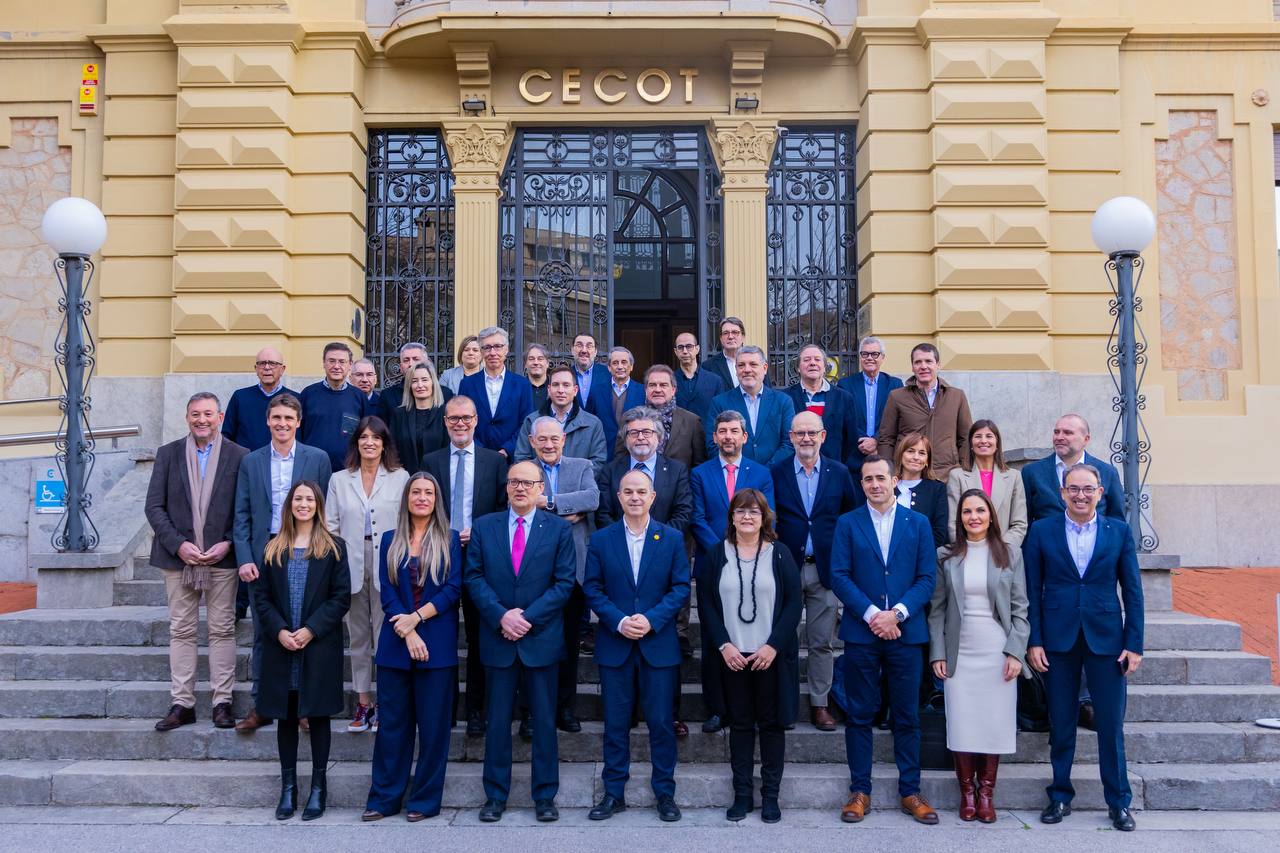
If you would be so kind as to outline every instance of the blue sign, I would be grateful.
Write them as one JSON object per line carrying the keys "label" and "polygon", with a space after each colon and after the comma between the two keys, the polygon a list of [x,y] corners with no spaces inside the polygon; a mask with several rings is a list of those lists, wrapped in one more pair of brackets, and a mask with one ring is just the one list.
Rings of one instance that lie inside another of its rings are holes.
{"label": "blue sign", "polygon": [[48,468],[43,472],[45,479],[36,479],[34,496],[35,512],[45,514],[62,514],[65,510],[65,481],[56,478],[58,473],[56,468]]}

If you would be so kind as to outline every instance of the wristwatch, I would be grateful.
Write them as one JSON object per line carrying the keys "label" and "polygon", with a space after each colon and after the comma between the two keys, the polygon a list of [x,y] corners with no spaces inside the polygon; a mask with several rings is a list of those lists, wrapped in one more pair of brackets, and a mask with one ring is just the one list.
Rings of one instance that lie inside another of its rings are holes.
{"label": "wristwatch", "polygon": [[907,617],[902,610],[895,608],[893,610],[896,620],[899,624],[905,621]]}
{"label": "wristwatch", "polygon": [[553,498],[548,498],[547,503],[545,509],[549,512],[553,513],[557,513],[555,502]]}

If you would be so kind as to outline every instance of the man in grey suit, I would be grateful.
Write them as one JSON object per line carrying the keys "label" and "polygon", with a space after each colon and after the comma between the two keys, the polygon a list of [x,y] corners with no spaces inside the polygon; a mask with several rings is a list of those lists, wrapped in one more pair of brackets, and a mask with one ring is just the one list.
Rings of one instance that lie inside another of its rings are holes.
{"label": "man in grey suit", "polygon": [[[322,450],[302,444],[295,438],[302,420],[301,402],[289,392],[272,397],[267,410],[267,424],[272,438],[268,445],[248,453],[241,461],[236,485],[235,518],[232,537],[240,581],[247,583],[257,582],[267,540],[279,532],[285,497],[294,483],[310,480],[318,485],[320,494],[326,493],[331,471],[330,457]],[[253,684],[252,693],[256,706],[261,668],[262,638],[256,609],[250,608],[254,618],[255,636],[251,665]],[[236,725],[237,732],[249,733],[273,721],[258,715],[256,708]]]}
{"label": "man in grey suit", "polygon": [[580,623],[585,611],[585,599],[582,587],[589,539],[595,528],[595,513],[599,504],[599,493],[592,464],[589,460],[564,455],[564,434],[560,423],[554,417],[541,417],[533,423],[531,441],[544,482],[543,492],[537,499],[538,508],[551,512],[571,523],[576,556],[576,581],[565,608],[563,621],[566,647],[566,654],[560,665],[558,680],[556,725],[561,731],[578,732],[581,726],[574,713],[578,675]]}

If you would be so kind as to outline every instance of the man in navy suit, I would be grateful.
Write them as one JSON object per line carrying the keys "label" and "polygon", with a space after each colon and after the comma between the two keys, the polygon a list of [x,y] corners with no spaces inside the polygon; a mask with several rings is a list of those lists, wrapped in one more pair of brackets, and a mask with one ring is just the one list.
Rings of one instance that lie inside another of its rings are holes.
{"label": "man in navy suit", "polygon": [[635,362],[632,353],[624,347],[615,347],[610,350],[608,368],[611,378],[604,393],[592,396],[587,409],[598,418],[603,426],[608,458],[612,459],[616,453],[618,432],[623,413],[636,406],[645,405],[645,390],[643,384],[635,381],[630,377]]}
{"label": "man in navy suit", "polygon": [[862,463],[861,480],[867,503],[839,519],[833,537],[830,565],[831,586],[844,607],[839,636],[845,642],[844,675],[850,707],[846,730],[846,749],[851,778],[850,796],[841,813],[843,822],[861,822],[870,807],[872,756],[872,722],[879,708],[882,672],[886,675],[893,723],[895,759],[899,775],[898,787],[902,810],[922,824],[938,824],[938,815],[920,794],[918,695],[923,663],[922,648],[929,638],[925,609],[935,585],[936,551],[929,522],[924,516],[896,504],[896,480],[889,461],[873,453]]}
{"label": "man in navy suit", "polygon": [[1053,782],[1047,789],[1050,802],[1041,813],[1042,823],[1057,824],[1070,813],[1074,790],[1070,777],[1074,757],[1077,726],[1077,698],[1082,670],[1088,677],[1097,725],[1100,775],[1112,825],[1123,832],[1134,829],[1123,739],[1127,676],[1139,669],[1143,650],[1143,596],[1134,540],[1129,526],[1122,520],[1098,516],[1097,507],[1106,494],[1098,468],[1083,462],[1067,469],[1061,494],[1066,514],[1042,519],[1032,525],[1023,549],[1027,582],[1030,630],[1027,662],[1044,675],[1050,715],[1050,742]]}
{"label": "man in navy suit", "polygon": [[711,400],[728,389],[722,378],[699,364],[698,358],[700,347],[696,336],[690,332],[683,332],[676,337],[674,347],[677,369],[675,375],[677,387],[676,406],[692,412],[705,422],[709,419]]}
{"label": "man in navy suit", "polygon": [[[712,422],[723,411],[736,411],[744,416],[747,427],[747,438],[741,452],[747,457],[766,466],[770,466],[791,456],[793,451],[789,441],[789,425],[795,409],[790,397],[765,385],[764,381],[768,368],[765,355],[759,347],[749,345],[740,348],[737,353],[737,370],[738,386],[714,398],[711,408]],[[714,453],[714,440],[708,438],[708,456]]]}
{"label": "man in navy suit", "polygon": [[822,454],[826,434],[823,419],[810,411],[802,411],[792,419],[790,435],[795,451],[794,457],[777,464],[771,470],[775,491],[776,529],[779,539],[790,549],[797,566],[801,567],[808,655],[807,674],[811,722],[820,731],[836,731],[836,722],[828,710],[828,699],[833,677],[834,640],[838,613],[838,603],[830,583],[830,555],[832,539],[838,518],[856,506],[854,485],[847,468],[841,463]]}
{"label": "man in navy suit", "polygon": [[847,391],[853,399],[854,406],[853,417],[856,438],[854,451],[850,454],[848,463],[852,473],[856,478],[863,459],[867,455],[877,452],[877,436],[886,401],[891,391],[904,386],[902,380],[882,371],[885,355],[885,349],[882,340],[868,335],[860,342],[858,354],[860,371],[840,379],[836,386]]}
{"label": "man in navy suit", "polygon": [[1033,524],[1043,518],[1060,516],[1066,509],[1062,495],[1063,478],[1068,468],[1081,463],[1092,465],[1101,475],[1104,496],[1100,504],[1105,516],[1125,521],[1125,499],[1119,475],[1113,466],[1087,453],[1085,449],[1090,439],[1089,425],[1082,416],[1072,413],[1061,416],[1055,424],[1053,431],[1053,454],[1026,465],[1021,473],[1027,500],[1029,524]]}
{"label": "man in navy suit", "polygon": [[[691,471],[690,480],[694,503],[692,530],[696,546],[695,575],[713,548],[722,547],[727,534],[729,501],[738,489],[753,488],[762,491],[770,504],[774,506],[774,492],[772,476],[768,468],[747,458],[741,450],[748,436],[745,417],[737,411],[729,410],[717,414],[712,433],[717,449],[716,456]],[[710,646],[708,633],[703,631],[702,670],[703,696],[710,715],[701,728],[705,733],[713,733],[722,729],[724,715],[718,650]]]}
{"label": "man in navy suit", "polygon": [[[322,450],[302,444],[296,437],[302,415],[302,405],[292,393],[281,393],[269,399],[266,420],[272,438],[269,444],[245,455],[241,461],[236,486],[233,541],[240,580],[247,584],[257,582],[267,541],[280,530],[285,498],[292,485],[302,481],[314,481],[322,493],[326,492],[331,472],[329,456]],[[262,639],[256,608],[250,608],[254,620],[255,636],[251,658],[252,694],[256,704],[261,669]],[[254,709],[235,726],[238,732],[251,732],[271,722]]]}
{"label": "man in navy suit", "polygon": [[739,384],[736,361],[737,352],[745,342],[745,323],[739,318],[730,316],[721,320],[719,327],[719,340],[721,347],[721,353],[711,355],[703,362],[702,368],[720,378],[726,391],[737,388]]}
{"label": "man in navy suit", "polygon": [[514,458],[515,447],[521,424],[533,409],[532,388],[527,378],[506,369],[505,364],[509,349],[509,335],[501,327],[486,327],[478,335],[484,361],[484,369],[463,379],[459,386],[459,393],[470,398],[475,404],[477,412],[476,440],[484,447],[502,453],[509,461]]}
{"label": "man in navy suit", "polygon": [[583,589],[589,606],[599,617],[595,655],[599,667],[604,716],[604,796],[588,815],[591,820],[604,820],[625,809],[625,787],[630,775],[630,727],[638,690],[649,734],[652,785],[661,821],[678,821],[681,815],[674,799],[677,750],[672,708],[679,689],[681,655],[676,632],[676,616],[690,596],[689,566],[681,532],[653,520],[649,512],[655,498],[654,485],[645,471],[633,469],[622,477],[618,494],[624,518],[591,536]]}
{"label": "man in navy suit", "polygon": [[826,378],[827,354],[823,348],[815,344],[809,344],[801,348],[798,359],[799,382],[784,390],[792,401],[795,412],[809,411],[820,417],[826,432],[826,440],[821,443],[821,456],[847,464],[851,457],[861,461],[856,449],[856,433],[852,398],[848,392],[832,385]]}
{"label": "man in navy suit", "polygon": [[607,397],[607,387],[610,383],[610,374],[608,368],[596,362],[597,344],[591,335],[583,333],[576,336],[573,342],[574,370],[577,381],[580,407],[587,410],[593,399],[603,399]]}
{"label": "man in navy suit", "polygon": [[474,521],[466,556],[465,583],[481,619],[478,652],[486,669],[488,710],[483,778],[486,800],[478,815],[481,822],[497,822],[505,810],[511,783],[512,743],[511,725],[518,686],[530,705],[533,728],[531,785],[537,821],[547,822],[559,819],[554,800],[558,790],[558,753],[555,717],[558,664],[564,653],[563,610],[576,581],[576,557],[570,523],[536,506],[543,491],[543,480],[537,464],[527,460],[509,468],[507,482],[508,512],[493,513]]}

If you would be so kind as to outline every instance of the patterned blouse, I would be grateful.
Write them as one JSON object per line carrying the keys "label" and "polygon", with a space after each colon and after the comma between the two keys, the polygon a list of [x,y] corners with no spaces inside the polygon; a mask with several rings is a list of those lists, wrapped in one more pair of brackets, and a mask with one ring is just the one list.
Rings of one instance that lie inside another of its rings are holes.
{"label": "patterned blouse", "polygon": [[[287,565],[287,574],[289,597],[291,630],[299,630],[302,626],[302,610],[308,573],[308,561],[305,557],[305,549],[294,547]],[[294,651],[291,656],[290,690],[299,690],[302,655]]]}

